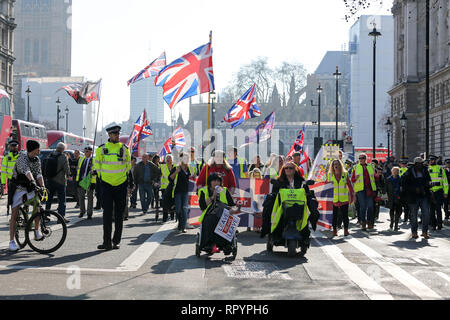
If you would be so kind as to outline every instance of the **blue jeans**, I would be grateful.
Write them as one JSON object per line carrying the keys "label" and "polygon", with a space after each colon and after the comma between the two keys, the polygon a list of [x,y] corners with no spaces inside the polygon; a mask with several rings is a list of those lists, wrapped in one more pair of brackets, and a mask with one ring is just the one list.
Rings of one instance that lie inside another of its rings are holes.
{"label": "blue jeans", "polygon": [[185,230],[186,225],[188,220],[189,211],[188,206],[188,194],[187,192],[185,193],[176,193],[175,196],[175,203],[176,211],[178,222],[178,230]]}
{"label": "blue jeans", "polygon": [[153,195],[153,187],[151,183],[146,183],[148,184],[139,184],[139,193],[142,209],[146,213],[151,203]]}
{"label": "blue jeans", "polygon": [[58,213],[63,217],[65,216],[66,208],[66,186],[64,185],[59,184],[51,180],[47,180],[47,188],[49,192],[49,197],[47,202],[46,203],[46,210],[50,210],[51,208],[52,201],[55,194],[56,192],[58,199]]}
{"label": "blue jeans", "polygon": [[138,188],[136,188],[132,191],[131,198],[130,197],[131,204],[132,206],[136,206],[137,202],[137,196]]}
{"label": "blue jeans", "polygon": [[423,232],[427,233],[430,219],[430,215],[429,202],[427,198],[425,197],[421,198],[417,197],[416,199],[415,197],[415,202],[409,204],[409,209],[411,228],[412,233],[417,233],[418,227],[417,216],[418,218],[418,212],[419,206],[421,210],[422,232]]}
{"label": "blue jeans", "polygon": [[366,223],[367,221],[370,225],[374,223],[373,210],[374,212],[374,201],[372,197],[367,196],[366,191],[364,190],[356,193],[358,200],[360,208],[359,213],[360,211],[360,219],[361,223]]}

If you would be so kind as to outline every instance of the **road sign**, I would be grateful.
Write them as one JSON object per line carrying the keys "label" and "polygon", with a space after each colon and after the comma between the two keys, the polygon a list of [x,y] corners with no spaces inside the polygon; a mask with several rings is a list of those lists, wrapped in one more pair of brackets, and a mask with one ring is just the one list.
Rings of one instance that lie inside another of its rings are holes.
{"label": "road sign", "polygon": [[327,160],[326,161],[330,160],[339,159],[339,151],[340,149],[338,144],[324,144],[323,147],[323,160]]}

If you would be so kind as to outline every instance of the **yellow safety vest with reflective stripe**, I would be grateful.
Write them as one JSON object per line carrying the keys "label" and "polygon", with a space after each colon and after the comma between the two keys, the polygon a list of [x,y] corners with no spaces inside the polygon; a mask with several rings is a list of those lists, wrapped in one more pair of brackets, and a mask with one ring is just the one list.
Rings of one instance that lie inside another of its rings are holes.
{"label": "yellow safety vest with reflective stripe", "polygon": [[333,203],[337,203],[339,202],[344,203],[349,201],[349,194],[347,184],[347,179],[348,177],[346,173],[343,173],[340,180],[338,182],[334,175],[331,175],[328,180],[328,181],[332,181],[334,186],[333,193]]}
{"label": "yellow safety vest with reflective stripe", "polygon": [[[228,202],[226,194],[227,192],[227,188],[223,187],[223,189],[221,193],[219,195],[219,201],[225,204],[229,203]],[[198,198],[199,200],[201,196],[201,192],[205,194],[205,201],[210,197],[209,194],[208,188],[207,186],[198,190],[197,195],[198,193]],[[202,213],[198,221],[201,223],[203,220],[206,213],[209,209],[212,204],[212,202]]]}
{"label": "yellow safety vest with reflective stripe", "polygon": [[131,169],[131,159],[130,152],[124,144],[120,143],[114,143],[108,142],[96,150],[95,165],[95,169],[101,180],[113,186],[121,185],[127,181],[127,174]]}
{"label": "yellow safety vest with reflective stripe", "polygon": [[268,167],[268,173],[266,173],[266,177],[267,175],[271,178],[269,179],[274,179],[278,178],[278,174],[276,170],[275,169],[270,167],[269,169]]}
{"label": "yellow safety vest with reflective stripe", "polygon": [[6,184],[7,180],[7,179],[11,179],[13,174],[13,169],[18,157],[19,157],[19,152],[15,157],[12,152],[9,152],[8,155],[3,158],[1,168],[1,184]]}
{"label": "yellow safety vest with reflective stripe", "polygon": [[[356,175],[360,176],[359,177],[354,185],[354,189],[355,193],[364,190],[364,177],[363,168],[361,164],[357,164],[356,169]],[[367,164],[366,168],[367,168],[369,174],[372,191],[376,192],[376,187],[374,173],[374,169],[372,165],[368,164]]]}
{"label": "yellow safety vest with reflective stripe", "polygon": [[443,169],[438,165],[432,165],[430,166],[429,167],[429,171],[431,179],[433,183],[439,182],[441,184],[438,186],[432,187],[431,189],[432,193],[440,190],[444,190],[444,194],[448,194],[448,189],[449,189],[448,185],[448,181],[445,173]]}
{"label": "yellow safety vest with reflective stripe", "polygon": [[[77,170],[76,181],[79,182],[80,178],[80,174],[81,168],[83,163],[86,158],[87,157],[83,157],[78,160]],[[96,176],[94,175],[91,175],[91,183],[95,184],[96,182]],[[92,168],[95,166],[94,161],[96,160],[94,160],[91,155],[90,161],[92,162],[91,170],[92,171]],[[89,172],[86,173],[89,174]],[[92,172],[90,173],[92,174]]]}
{"label": "yellow safety vest with reflective stripe", "polygon": [[308,209],[307,204],[306,192],[304,188],[299,189],[280,189],[278,194],[272,211],[271,222],[271,233],[273,233],[278,225],[283,213],[284,207],[290,207],[296,204],[303,205],[304,207],[303,217],[302,221],[297,221],[297,230],[300,231],[304,229],[307,225],[308,219],[310,214]]}
{"label": "yellow safety vest with reflective stripe", "polygon": [[409,169],[406,167],[400,167],[399,173],[400,177],[405,173],[407,173],[405,172]]}
{"label": "yellow safety vest with reflective stripe", "polygon": [[[167,164],[162,164],[161,167],[161,174],[162,172],[161,181],[161,185],[160,189],[163,190],[165,190],[169,184],[169,181],[170,171]],[[172,165],[172,169],[177,167],[174,165]]]}
{"label": "yellow safety vest with reflective stripe", "polygon": [[[179,173],[178,173],[175,178],[174,181],[174,186],[172,190],[172,198],[176,197],[175,196],[175,190],[177,185],[178,179],[178,177]],[[190,171],[190,169],[188,166],[188,170]]]}
{"label": "yellow safety vest with reflective stripe", "polygon": [[199,168],[200,162],[199,164],[196,160],[195,163],[194,161],[195,165],[191,164],[193,163],[191,161],[188,166],[191,176],[195,176],[199,172]]}

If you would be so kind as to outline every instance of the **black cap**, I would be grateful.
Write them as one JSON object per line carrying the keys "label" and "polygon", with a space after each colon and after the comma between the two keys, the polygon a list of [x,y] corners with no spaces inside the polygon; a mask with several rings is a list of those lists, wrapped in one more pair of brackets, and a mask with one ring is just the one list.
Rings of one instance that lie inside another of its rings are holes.
{"label": "black cap", "polygon": [[91,146],[87,146],[83,149],[89,151],[93,151],[93,148]]}
{"label": "black cap", "polygon": [[20,143],[16,140],[12,140],[8,142],[8,145],[13,146],[18,146],[19,144]]}
{"label": "black cap", "polygon": [[40,148],[40,144],[36,141],[32,140],[28,140],[26,145],[28,153],[29,152],[31,152],[39,148]]}
{"label": "black cap", "polygon": [[120,133],[121,129],[121,127],[116,125],[116,126],[111,127],[106,129],[107,133],[109,134],[118,133],[116,134]]}
{"label": "black cap", "polygon": [[438,157],[434,155],[430,155],[429,158],[429,160],[437,160],[438,158]]}

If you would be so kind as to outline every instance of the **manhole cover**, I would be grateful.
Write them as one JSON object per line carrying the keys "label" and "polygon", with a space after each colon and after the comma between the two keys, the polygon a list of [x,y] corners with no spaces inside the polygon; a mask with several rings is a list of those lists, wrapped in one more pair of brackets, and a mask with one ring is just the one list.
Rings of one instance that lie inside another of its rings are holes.
{"label": "manhole cover", "polygon": [[270,279],[293,280],[287,273],[282,272],[274,265],[270,263],[252,262],[239,261],[235,261],[232,265],[227,265],[223,267],[228,277],[232,278],[245,279]]}

